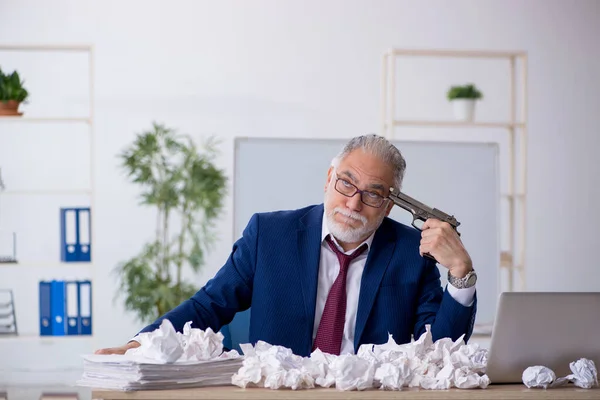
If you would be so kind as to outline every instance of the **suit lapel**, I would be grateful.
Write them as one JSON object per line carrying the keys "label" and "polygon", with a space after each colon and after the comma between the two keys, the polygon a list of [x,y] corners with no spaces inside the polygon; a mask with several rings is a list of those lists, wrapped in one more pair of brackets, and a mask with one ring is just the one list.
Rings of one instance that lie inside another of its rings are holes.
{"label": "suit lapel", "polygon": [[357,313],[355,330],[354,345],[356,351],[367,322],[370,313],[379,289],[380,283],[393,255],[396,243],[396,239],[394,231],[388,227],[387,218],[384,221],[376,233],[372,243],[362,276]]}
{"label": "suit lapel", "polygon": [[305,311],[307,317],[309,333],[308,337],[312,338],[316,300],[320,254],[321,237],[322,229],[323,205],[319,205],[312,209],[300,219],[299,228],[297,234],[297,243],[299,262],[299,279],[301,284],[304,301]]}

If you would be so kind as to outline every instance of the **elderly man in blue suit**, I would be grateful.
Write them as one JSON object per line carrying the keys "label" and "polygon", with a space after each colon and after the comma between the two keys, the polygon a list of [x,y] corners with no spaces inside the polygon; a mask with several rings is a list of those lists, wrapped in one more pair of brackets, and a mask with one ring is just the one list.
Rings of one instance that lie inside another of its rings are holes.
{"label": "elderly man in blue suit", "polygon": [[[253,215],[224,265],[211,280],[193,296],[146,327],[141,332],[153,331],[165,317],[181,332],[186,322],[192,321],[192,327],[217,331],[232,320],[236,313],[252,307],[249,329],[250,342],[262,341],[290,348],[296,355],[307,356],[316,348],[331,354],[355,353],[361,344],[380,344],[386,342],[390,333],[397,343],[405,343],[421,335],[429,323],[434,340],[449,337],[455,340],[462,335],[468,340],[472,332],[476,311],[475,274],[470,257],[456,232],[448,223],[433,219],[426,220],[420,231],[387,218],[394,203],[388,197],[390,187],[401,189],[406,163],[399,150],[382,136],[367,135],[351,139],[334,159],[327,173],[324,203],[290,211],[278,211]],[[448,285],[443,289],[436,263],[423,254],[429,253],[448,270]],[[133,340],[123,346],[97,350],[99,354],[121,353],[140,344]]]}

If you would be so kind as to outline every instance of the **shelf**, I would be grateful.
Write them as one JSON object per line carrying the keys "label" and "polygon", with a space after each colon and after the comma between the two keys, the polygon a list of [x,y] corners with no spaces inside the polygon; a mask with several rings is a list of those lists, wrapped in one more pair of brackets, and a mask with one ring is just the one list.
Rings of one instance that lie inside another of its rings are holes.
{"label": "shelf", "polygon": [[[68,372],[68,383],[72,385],[81,374],[82,362],[81,354],[92,353],[95,348],[94,344],[99,338],[95,335],[39,336],[39,325],[38,282],[42,280],[60,279],[67,280],[94,280],[96,262],[61,262],[58,241],[56,246],[44,251],[22,251],[16,255],[18,263],[0,264],[0,285],[11,285],[16,295],[16,306],[20,335],[0,336],[0,385],[23,382],[27,384],[34,382],[67,382],[63,375]],[[62,106],[54,110],[37,110],[32,107],[22,107],[23,114],[19,116],[0,116],[0,141],[4,140],[2,135],[14,135],[17,128],[33,135],[34,140],[39,135],[49,136],[39,129],[43,127],[55,129],[72,128],[77,138],[82,139],[89,149],[86,157],[89,161],[90,177],[80,184],[74,183],[65,187],[58,185],[31,186],[25,183],[0,193],[0,199],[4,194],[10,200],[31,199],[35,196],[47,195],[46,199],[59,199],[61,195],[72,195],[73,199],[91,204],[91,237],[94,237],[95,207],[94,170],[96,161],[95,146],[94,117],[95,90],[94,45],[83,43],[0,43],[0,54],[12,54],[30,57],[36,62],[54,54],[67,57],[66,62],[75,57],[78,66],[81,61],[82,88],[89,95],[83,96],[78,108],[70,110]],[[85,74],[88,82],[82,82]],[[44,80],[44,73],[38,77]],[[93,290],[92,299],[96,296]],[[34,374],[33,380],[29,374]]]}
{"label": "shelf", "polygon": [[92,46],[88,45],[46,45],[42,44],[32,45],[25,45],[13,44],[9,45],[5,44],[6,45],[0,45],[0,51],[51,51],[82,52],[86,52],[91,50]]}
{"label": "shelf", "polygon": [[3,191],[1,195],[37,195],[35,196],[44,195],[91,195],[92,191],[87,189],[75,190],[64,189],[64,190],[58,189],[60,190],[11,190]]}
{"label": "shelf", "polygon": [[28,341],[31,342],[36,342],[45,344],[64,341],[71,340],[83,341],[85,342],[94,340],[93,335],[74,335],[52,336],[42,336],[35,334],[23,334],[21,335],[12,335],[0,336],[0,341],[4,343],[9,342],[24,342]]}
{"label": "shelf", "polygon": [[92,123],[92,119],[88,117],[40,117],[18,116],[0,116],[0,122],[20,122],[43,123],[81,123],[90,124]]}
{"label": "shelf", "polygon": [[0,338],[0,374],[2,380],[8,379],[3,374],[4,370],[14,371],[18,370],[25,371],[33,371],[45,369],[59,370],[69,368],[80,368],[82,364],[81,354],[91,354],[95,348],[94,344],[97,339],[90,335],[44,336],[32,332],[16,336],[4,337]]}
{"label": "shelf", "polygon": [[42,260],[38,261],[31,260],[27,261],[20,260],[16,263],[0,263],[0,274],[6,278],[0,278],[0,281],[9,280],[9,277],[18,277],[30,279],[37,281],[57,279],[70,280],[93,280],[94,274],[94,262],[78,262],[66,263],[58,261],[46,261]]}
{"label": "shelf", "polygon": [[[436,127],[457,127],[472,128],[476,127],[483,128],[501,128],[508,129],[521,128],[525,127],[525,123],[496,122],[474,122],[452,121],[437,121],[415,120],[395,120],[393,123],[394,126],[413,126]],[[387,128],[387,123],[385,125]]]}
{"label": "shelf", "polygon": [[392,49],[388,52],[394,55],[409,56],[417,56],[440,57],[467,58],[506,58],[527,57],[525,52],[487,51],[485,50],[476,51],[454,50],[442,50],[444,49],[434,50],[408,49]]}
{"label": "shelf", "polygon": [[[48,388],[56,389],[57,392],[63,392],[67,389],[71,390],[76,383],[81,377],[83,373],[83,368],[82,363],[79,367],[71,366],[73,367],[52,368],[48,363],[39,363],[23,368],[15,368],[11,366],[4,368],[0,368],[0,386],[5,388],[10,387],[16,388],[16,393],[23,395],[26,393],[25,397],[17,397],[17,398],[41,399],[41,391],[46,392]],[[91,398],[82,395],[79,387],[80,399]],[[0,400],[4,398],[0,394]]]}
{"label": "shelf", "polygon": [[38,261],[31,260],[29,261],[17,260],[17,262],[7,263],[0,263],[0,269],[3,265],[4,267],[23,268],[81,268],[79,269],[92,267],[93,262],[70,262],[50,261],[46,261],[42,260]]}

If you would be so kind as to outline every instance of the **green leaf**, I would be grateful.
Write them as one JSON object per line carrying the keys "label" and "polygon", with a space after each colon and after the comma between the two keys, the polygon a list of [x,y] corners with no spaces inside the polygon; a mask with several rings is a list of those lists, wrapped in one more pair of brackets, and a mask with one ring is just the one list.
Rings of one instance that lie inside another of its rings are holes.
{"label": "green leaf", "polygon": [[29,95],[28,91],[25,89],[24,84],[16,70],[9,74],[5,74],[0,68],[0,100],[5,102],[10,100],[14,100],[20,102],[25,102]]}
{"label": "green leaf", "polygon": [[459,99],[480,99],[483,97],[482,93],[478,90],[474,84],[467,84],[463,86],[453,86],[448,90],[447,95],[448,100]]}

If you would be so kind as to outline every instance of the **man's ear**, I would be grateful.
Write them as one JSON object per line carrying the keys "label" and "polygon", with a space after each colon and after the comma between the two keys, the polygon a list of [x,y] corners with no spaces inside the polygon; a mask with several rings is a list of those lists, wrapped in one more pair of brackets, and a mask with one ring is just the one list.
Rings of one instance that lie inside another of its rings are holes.
{"label": "man's ear", "polygon": [[334,167],[332,166],[330,166],[328,170],[327,176],[327,180],[324,188],[325,190],[326,191],[333,177]]}
{"label": "man's ear", "polygon": [[392,200],[388,200],[389,204],[387,205],[386,206],[387,210],[386,208],[386,218],[390,214],[392,207],[393,209],[394,203]]}

